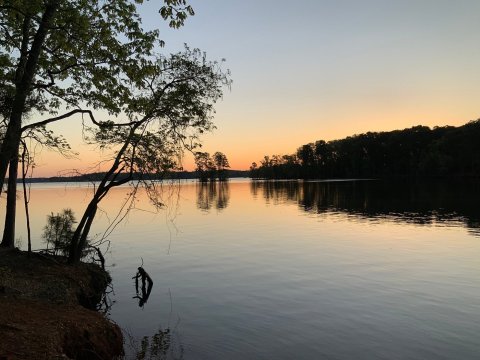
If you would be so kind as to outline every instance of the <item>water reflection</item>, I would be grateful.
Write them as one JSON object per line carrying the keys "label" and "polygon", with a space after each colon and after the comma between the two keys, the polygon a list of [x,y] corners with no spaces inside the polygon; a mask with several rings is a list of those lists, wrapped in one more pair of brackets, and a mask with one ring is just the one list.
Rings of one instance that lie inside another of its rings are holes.
{"label": "water reflection", "polygon": [[155,334],[150,337],[146,336],[143,337],[136,355],[136,359],[140,360],[149,359],[183,359],[183,354],[184,352],[183,347],[180,343],[178,346],[171,346],[176,345],[172,340],[172,333],[169,328],[163,329],[160,328]]}
{"label": "water reflection", "polygon": [[480,200],[480,184],[472,183],[438,182],[405,182],[399,183],[383,181],[338,181],[308,182],[286,181],[279,182],[265,181],[253,181],[251,185],[251,193],[256,198],[260,193],[267,203],[272,203],[276,204],[288,202],[297,204],[303,211],[315,214],[340,212],[358,219],[384,219],[400,222],[420,224],[464,224],[473,234],[480,235],[480,214],[478,207]]}
{"label": "water reflection", "polygon": [[225,209],[228,206],[230,198],[230,190],[228,181],[222,181],[220,182],[211,182],[205,183],[201,182],[197,183],[196,192],[197,190],[197,207],[204,211],[209,211],[214,205],[217,210]]}
{"label": "water reflection", "polygon": [[129,338],[129,342],[126,349],[127,353],[125,359],[133,358],[139,360],[156,360],[179,359],[184,359],[184,348],[178,338],[178,334],[175,328],[171,330],[169,327],[163,328],[160,327],[157,332],[150,336],[145,336],[136,341],[131,335],[127,334]]}
{"label": "water reflection", "polygon": [[[168,288],[170,300],[170,311],[166,326],[158,326],[157,330],[153,334],[148,336],[136,337],[124,328],[123,331],[126,338],[125,355],[124,359],[151,360],[183,359],[185,350],[178,330],[180,323],[180,316],[177,320],[176,323],[172,324],[173,308],[172,294]],[[134,277],[137,294],[136,298],[140,299],[140,303],[142,307],[148,298],[152,289],[153,282],[147,272],[140,266],[137,273]],[[141,296],[138,290],[139,279],[141,279]],[[148,282],[148,287],[145,286]]]}

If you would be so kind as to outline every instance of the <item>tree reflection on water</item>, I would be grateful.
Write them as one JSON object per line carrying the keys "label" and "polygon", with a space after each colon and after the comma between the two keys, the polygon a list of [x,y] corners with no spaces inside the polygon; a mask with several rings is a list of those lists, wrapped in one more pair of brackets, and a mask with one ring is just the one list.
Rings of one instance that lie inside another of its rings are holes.
{"label": "tree reflection on water", "polygon": [[197,183],[197,207],[201,210],[209,212],[214,205],[217,210],[222,210],[228,207],[230,196],[230,192],[229,185],[228,181],[222,181],[218,182],[212,181],[214,182],[201,182]]}
{"label": "tree reflection on water", "polygon": [[126,334],[129,341],[127,343],[125,359],[147,360],[168,360],[166,359],[177,360],[184,359],[184,348],[180,341],[176,328],[170,329],[170,327],[162,328],[160,327],[152,336],[145,336],[138,340],[134,339],[130,334]]}
{"label": "tree reflection on water", "polygon": [[[169,326],[173,310],[172,297],[169,289],[170,299],[170,314],[167,327],[160,327],[152,336],[143,336],[141,339],[135,338],[124,329],[124,332],[129,340],[129,346],[125,349],[127,352],[125,359],[129,358],[134,355],[136,360],[142,360],[184,359],[184,349],[179,337],[178,332],[179,318],[173,329]],[[133,298],[139,300],[139,306],[143,308],[149,297],[153,286],[153,281],[143,267],[139,267],[137,273],[133,278],[135,279],[135,288],[137,295]]]}
{"label": "tree reflection on water", "polygon": [[156,333],[151,336],[144,336],[140,343],[139,349],[137,350],[136,359],[139,360],[153,359],[157,360],[164,359],[183,359],[184,350],[182,344],[176,344],[172,338],[173,332],[168,328],[162,329],[160,328]]}
{"label": "tree reflection on water", "polygon": [[333,213],[344,213],[356,219],[376,220],[383,219],[398,222],[421,224],[447,223],[454,224],[462,224],[467,227],[469,231],[476,235],[480,235],[480,184],[438,181],[420,182],[396,182],[376,180],[354,180],[350,181],[251,181],[251,193],[256,198],[260,193],[267,203],[296,203],[301,210],[312,214]]}

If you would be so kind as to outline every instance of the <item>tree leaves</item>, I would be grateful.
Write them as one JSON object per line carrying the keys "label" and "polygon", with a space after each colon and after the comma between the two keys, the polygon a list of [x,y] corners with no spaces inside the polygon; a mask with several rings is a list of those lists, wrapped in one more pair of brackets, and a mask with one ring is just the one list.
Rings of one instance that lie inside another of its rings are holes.
{"label": "tree leaves", "polygon": [[[102,108],[115,115],[122,111],[121,105],[130,94],[131,82],[140,81],[131,74],[139,75],[141,69],[151,66],[153,52],[156,46],[164,46],[164,42],[160,39],[158,30],[143,31],[137,7],[144,1],[119,0],[100,2],[89,0],[58,0],[58,7],[42,48],[33,82],[29,91],[29,97],[34,97],[39,106],[32,106],[31,110],[53,113],[61,107],[74,107],[84,105],[94,108]],[[22,43],[29,49],[39,28],[39,21],[48,4],[42,0],[5,0],[0,8],[0,67],[1,89],[15,82],[14,76],[19,70]],[[165,19],[171,22],[170,26],[176,28],[181,27],[188,16],[194,15],[193,9],[183,1],[175,1],[165,0],[160,12]],[[21,31],[25,19],[32,19],[26,29]]]}

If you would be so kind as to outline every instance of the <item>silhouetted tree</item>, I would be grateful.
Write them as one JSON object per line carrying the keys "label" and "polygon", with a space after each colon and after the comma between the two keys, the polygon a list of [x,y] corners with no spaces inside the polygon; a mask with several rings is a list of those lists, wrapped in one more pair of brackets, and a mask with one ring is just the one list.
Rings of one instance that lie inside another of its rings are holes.
{"label": "silhouetted tree", "polygon": [[182,155],[184,149],[194,151],[199,144],[199,135],[212,129],[213,106],[222,94],[223,86],[230,84],[229,73],[222,70],[219,63],[207,61],[206,55],[197,49],[192,50],[187,47],[184,51],[167,57],[158,58],[156,70],[144,77],[131,98],[125,100],[124,109],[129,121],[123,123],[103,122],[100,127],[92,128],[92,141],[114,152],[111,166],[97,186],[93,197],[80,220],[72,239],[69,258],[71,264],[79,260],[100,202],[107,194],[111,188],[133,181],[135,176],[139,181],[135,185],[143,185],[153,205],[157,207],[162,207],[156,181],[167,171],[178,169],[178,160]]}
{"label": "silhouetted tree", "polygon": [[254,179],[258,178],[258,166],[256,162],[252,162],[252,163],[249,169],[250,171],[249,176]]}
{"label": "silhouetted tree", "polygon": [[215,170],[215,166],[213,160],[208,152],[195,152],[195,160],[196,170],[198,177],[201,182],[205,182],[210,179],[214,178]]}
{"label": "silhouetted tree", "polygon": [[227,174],[226,169],[230,167],[228,160],[225,154],[219,152],[215,152],[212,157],[208,152],[195,152],[195,162],[198,179],[202,182],[210,181],[214,181],[217,179],[220,181],[225,181],[227,178]]}
{"label": "silhouetted tree", "polygon": [[217,176],[219,180],[219,181],[223,181],[227,180],[226,169],[230,167],[228,160],[225,154],[218,151],[214,153],[213,157],[214,163],[216,167]]}
{"label": "silhouetted tree", "polygon": [[42,237],[47,245],[47,251],[51,245],[54,255],[60,254],[63,255],[67,255],[69,247],[74,232],[73,225],[77,222],[71,209],[63,209],[62,213],[58,213],[55,215],[52,213],[47,216],[47,224],[44,229]]}
{"label": "silhouetted tree", "polygon": [[[163,45],[158,30],[144,31],[141,27],[141,19],[136,8],[141,1],[122,0],[106,2],[86,0],[5,0],[0,3],[0,111],[4,119],[5,130],[2,136],[0,150],[0,194],[9,168],[6,220],[2,246],[13,247],[16,201],[16,183],[22,134],[25,130],[26,115],[33,112],[54,117],[28,125],[29,129],[68,118],[76,114],[83,113],[82,107],[87,106],[94,109],[103,109],[118,116],[124,109],[122,104],[131,96],[132,82],[138,87],[146,75],[151,75],[156,66],[152,55],[156,45]],[[183,0],[165,0],[159,14],[174,28],[181,27],[188,15],[193,15],[193,9]],[[58,116],[59,111],[75,109]]]}
{"label": "silhouetted tree", "polygon": [[[19,160],[22,162],[22,169],[24,170],[30,166],[25,163],[34,163],[35,154],[28,149],[27,140],[30,148],[39,145],[44,148],[56,151],[66,157],[69,157],[74,154],[69,145],[61,135],[56,135],[51,131],[47,130],[44,125],[32,126],[29,125],[22,128],[22,137],[19,149],[22,153]],[[14,248],[16,212],[17,188],[18,159],[12,162],[9,171],[9,181],[7,191],[7,198],[5,220],[1,246]],[[24,180],[26,173],[22,170],[22,179]],[[27,220],[27,228],[28,226],[28,218]],[[28,206],[26,210],[28,213]]]}

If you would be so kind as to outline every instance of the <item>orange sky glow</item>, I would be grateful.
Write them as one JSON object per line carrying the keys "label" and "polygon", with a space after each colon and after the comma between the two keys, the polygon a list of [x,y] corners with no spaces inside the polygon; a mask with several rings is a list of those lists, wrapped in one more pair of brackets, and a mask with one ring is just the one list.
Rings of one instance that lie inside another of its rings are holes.
{"label": "orange sky glow", "polygon": [[[141,6],[145,29],[159,27],[167,45],[161,52],[175,52],[185,44],[205,50],[211,60],[226,58],[226,66],[231,70],[233,82],[231,90],[226,89],[223,98],[216,106],[215,122],[217,129],[203,138],[203,151],[221,151],[227,155],[232,169],[247,170],[253,161],[258,162],[265,155],[293,153],[302,144],[319,140],[332,140],[369,131],[387,131],[419,125],[433,126],[462,125],[479,117],[480,49],[480,1],[455,2],[426,0],[421,2],[409,0],[399,2],[342,0],[337,2],[323,1],[307,1],[293,12],[289,1],[264,1],[220,2],[212,0],[190,1],[197,14],[188,20],[183,28],[176,30],[169,29],[158,18],[154,1]],[[34,176],[54,176],[76,169],[80,171],[95,171],[95,165],[101,158],[99,151],[82,144],[79,120],[72,119],[50,127],[63,134],[79,154],[78,158],[68,159],[44,150],[38,157]],[[184,169],[193,170],[192,155],[185,155]]]}

